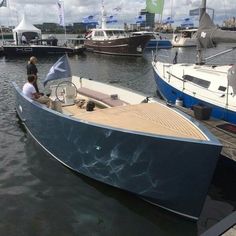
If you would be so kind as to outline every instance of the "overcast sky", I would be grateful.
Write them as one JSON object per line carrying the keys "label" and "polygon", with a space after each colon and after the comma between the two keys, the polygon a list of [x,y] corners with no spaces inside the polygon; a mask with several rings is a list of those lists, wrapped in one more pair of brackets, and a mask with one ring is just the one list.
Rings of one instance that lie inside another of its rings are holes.
{"label": "overcast sky", "polygon": [[[58,12],[56,4],[56,0],[8,0],[9,4],[8,8],[4,7],[0,8],[0,25],[17,25],[22,18],[24,13],[33,24],[40,24],[44,22],[51,22],[58,23]],[[100,14],[101,8],[101,0],[64,0],[65,23],[70,24],[76,22],[81,22],[83,17],[93,14]],[[146,0],[104,0],[105,4],[105,8],[108,14],[115,14],[114,8],[121,6],[121,11],[117,13],[117,18],[120,22],[135,23],[135,17],[137,17],[140,10],[146,7]],[[164,10],[162,19],[164,19],[172,14],[176,25],[180,24],[181,20],[188,16],[190,9],[199,8],[201,0],[165,0]],[[215,9],[215,22],[221,25],[223,20],[236,15],[236,0],[208,0],[207,7]],[[156,15],[156,20],[158,20],[160,16]]]}

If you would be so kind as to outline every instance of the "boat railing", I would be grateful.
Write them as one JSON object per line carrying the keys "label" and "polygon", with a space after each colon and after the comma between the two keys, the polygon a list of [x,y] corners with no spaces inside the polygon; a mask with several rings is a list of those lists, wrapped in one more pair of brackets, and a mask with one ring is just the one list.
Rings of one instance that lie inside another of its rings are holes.
{"label": "boat railing", "polygon": [[5,45],[15,45],[15,40],[6,40],[8,41],[3,41],[2,44]]}

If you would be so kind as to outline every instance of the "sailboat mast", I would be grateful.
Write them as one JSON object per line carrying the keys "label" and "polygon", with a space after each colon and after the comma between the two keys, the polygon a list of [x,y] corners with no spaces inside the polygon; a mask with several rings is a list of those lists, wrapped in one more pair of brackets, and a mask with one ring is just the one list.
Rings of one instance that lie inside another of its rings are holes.
{"label": "sailboat mast", "polygon": [[[197,40],[197,64],[203,64],[203,60],[202,51],[199,40]],[[206,0],[202,0],[201,6],[200,9],[199,24],[200,27],[200,22],[202,17],[206,11]]]}
{"label": "sailboat mast", "polygon": [[202,0],[202,3],[200,9],[200,13],[199,22],[201,20],[202,16],[206,11],[206,0]]}

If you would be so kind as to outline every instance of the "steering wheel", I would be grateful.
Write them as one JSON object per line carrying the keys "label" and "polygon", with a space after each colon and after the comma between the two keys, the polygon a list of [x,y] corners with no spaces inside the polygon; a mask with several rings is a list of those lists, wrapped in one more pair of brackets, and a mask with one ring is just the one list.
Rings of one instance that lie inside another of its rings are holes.
{"label": "steering wheel", "polygon": [[[75,93],[73,97],[74,97],[74,100],[77,96],[77,89],[76,85],[72,82],[68,81],[62,81],[64,82],[60,82],[57,86],[55,90],[55,95],[59,102],[60,101],[61,103],[65,103],[65,96],[64,98],[65,92],[65,87],[69,85],[73,86],[74,88],[75,86]],[[60,98],[60,96],[63,96],[63,99]]]}

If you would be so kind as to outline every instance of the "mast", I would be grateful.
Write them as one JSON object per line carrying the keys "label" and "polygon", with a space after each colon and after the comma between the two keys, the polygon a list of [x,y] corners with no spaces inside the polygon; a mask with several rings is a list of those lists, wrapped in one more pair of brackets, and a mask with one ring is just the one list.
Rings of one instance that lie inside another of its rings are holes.
{"label": "mast", "polygon": [[102,12],[101,27],[102,29],[106,29],[106,14],[104,6],[104,0],[102,0]]}
{"label": "mast", "polygon": [[202,3],[200,9],[200,14],[199,21],[200,21],[203,15],[206,11],[206,0],[202,0]]}
{"label": "mast", "polygon": [[[199,40],[197,40],[197,64],[203,64],[203,60],[202,51]],[[206,11],[206,0],[202,0],[201,6],[200,9],[199,24],[200,27],[200,22],[202,17]]]}

